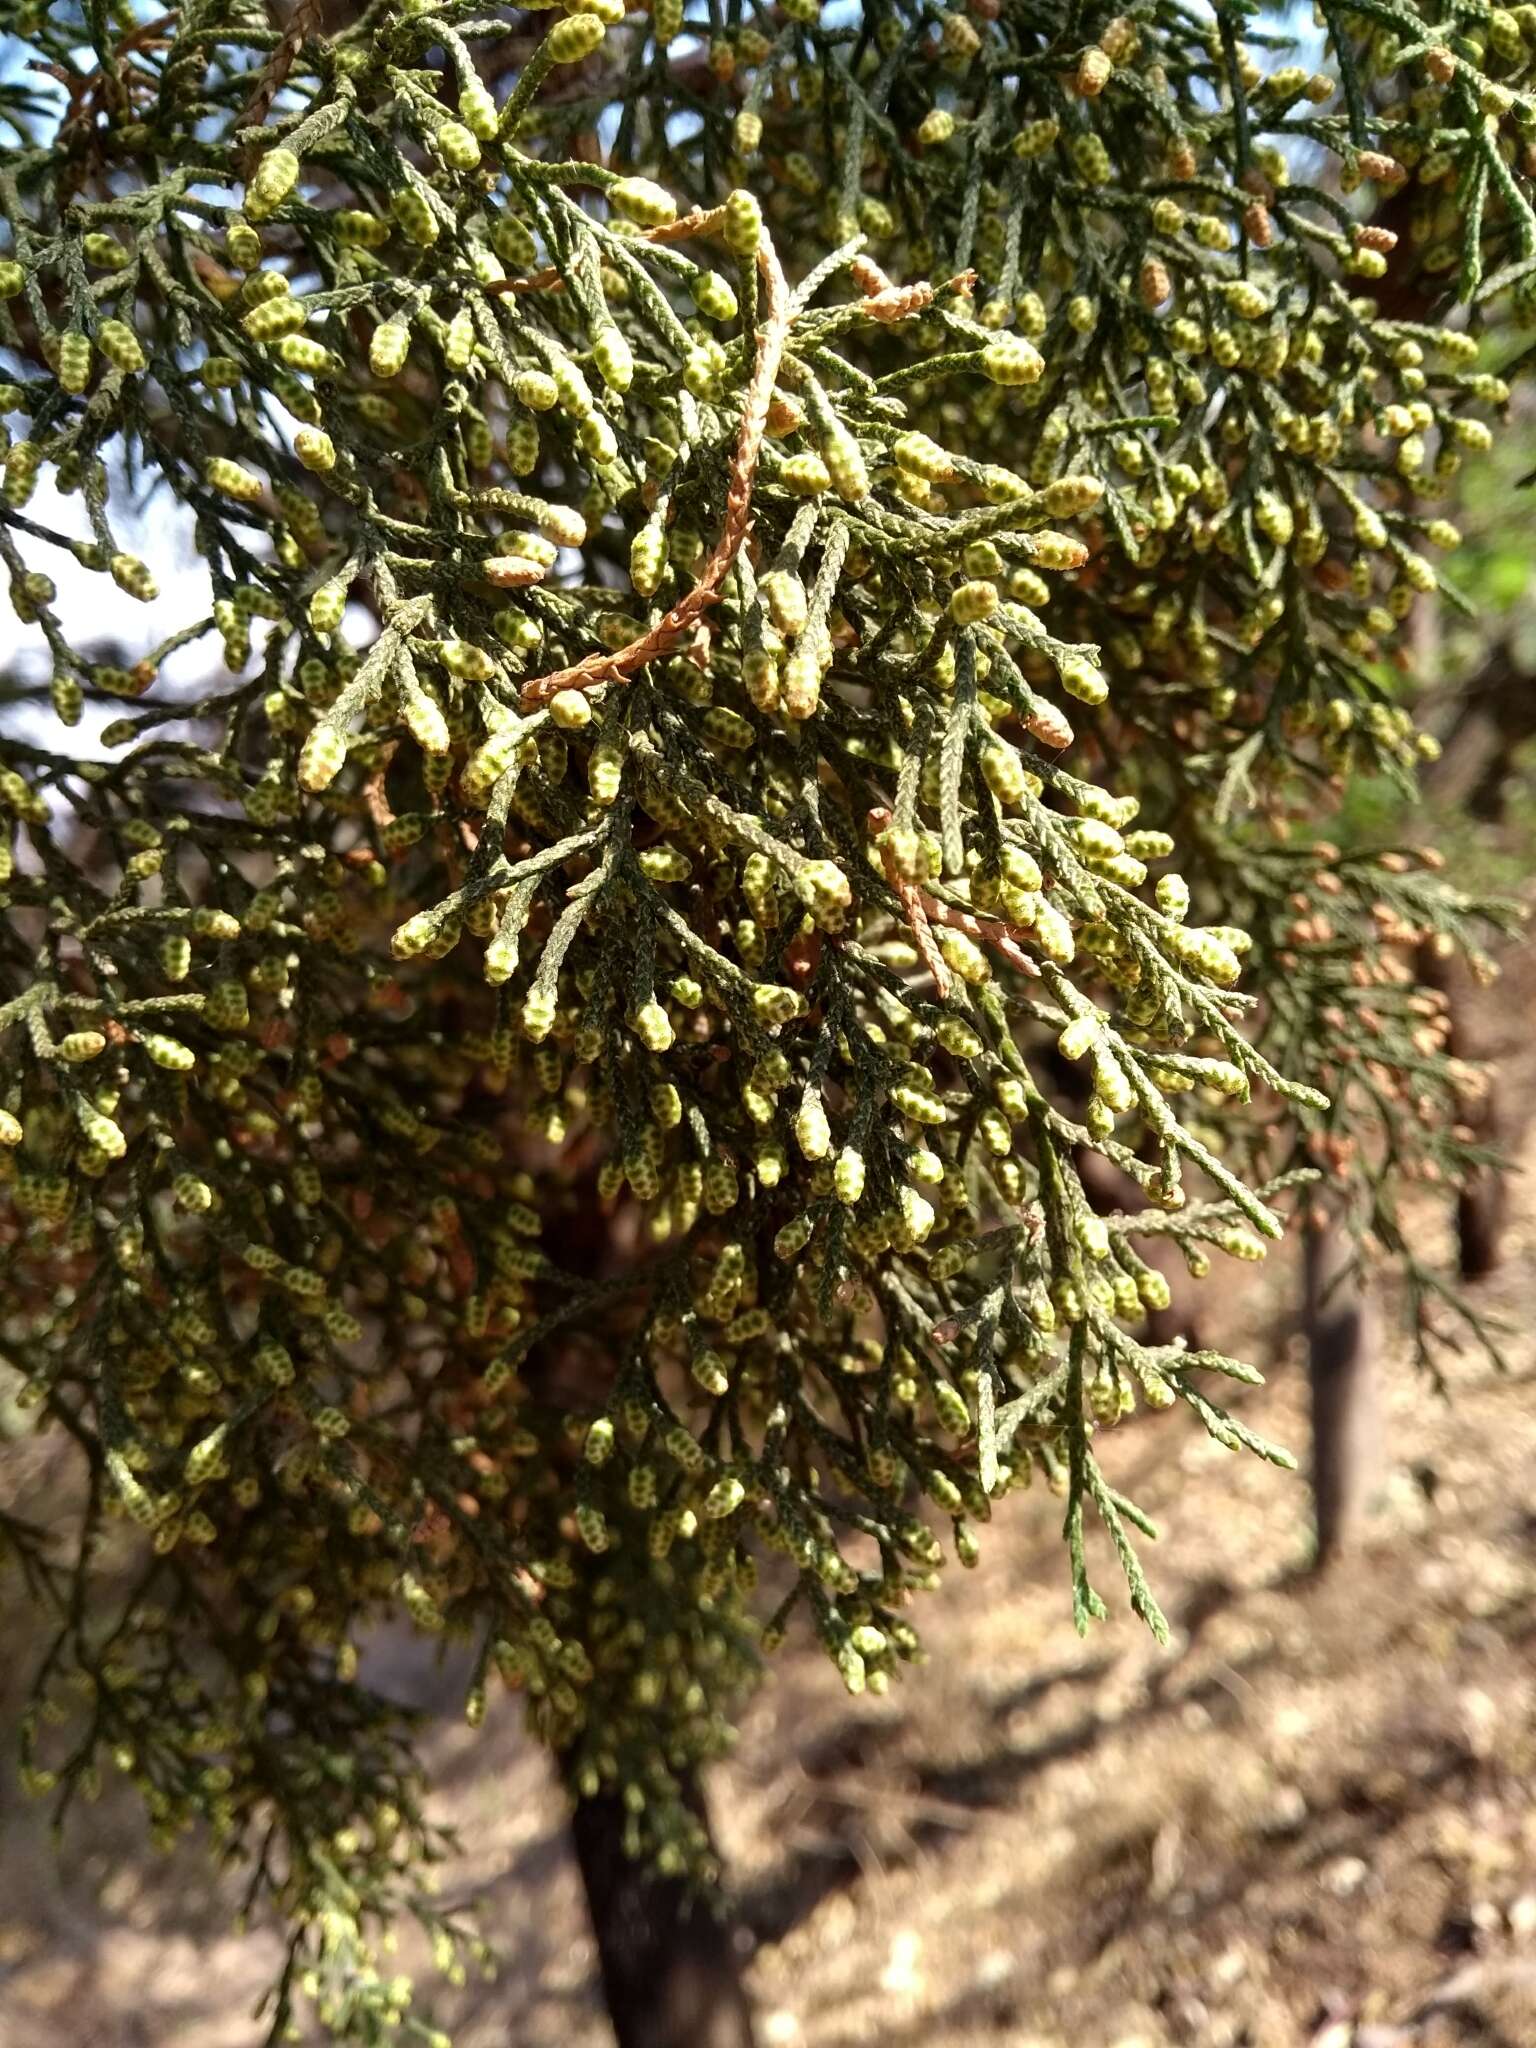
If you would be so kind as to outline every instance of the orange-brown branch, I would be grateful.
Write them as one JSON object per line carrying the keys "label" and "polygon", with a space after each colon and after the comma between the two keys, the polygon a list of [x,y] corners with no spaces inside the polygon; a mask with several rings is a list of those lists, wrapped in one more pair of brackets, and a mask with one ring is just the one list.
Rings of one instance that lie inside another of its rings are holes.
{"label": "orange-brown branch", "polygon": [[[749,523],[754,479],[771,400],[791,325],[788,285],[766,229],[758,247],[757,260],[765,291],[765,316],[757,338],[757,360],[747,393],[742,422],[730,468],[725,517],[720,536],[697,581],[657,625],[621,649],[594,653],[575,665],[532,680],[522,690],[522,707],[533,708],[565,689],[587,689],[604,682],[621,680],[674,647],[714,601],[743,541]],[[673,240],[709,232],[723,218],[723,209],[697,210],[649,233],[653,240]]]}
{"label": "orange-brown branch", "polygon": [[1020,971],[1034,978],[1039,978],[1039,967],[1018,945],[1017,932],[1021,929],[996,920],[979,918],[938,901],[925,893],[921,902],[929,920],[959,931],[979,943],[989,946]]}
{"label": "orange-brown branch", "polygon": [[[886,841],[880,845],[881,858],[887,880],[897,897],[915,944],[933,980],[940,1000],[947,999],[951,985],[950,972],[934,940],[922,893],[915,882],[901,873],[892,846]],[[885,831],[892,819],[889,809],[882,806],[871,810],[866,821],[867,830],[876,837]]]}

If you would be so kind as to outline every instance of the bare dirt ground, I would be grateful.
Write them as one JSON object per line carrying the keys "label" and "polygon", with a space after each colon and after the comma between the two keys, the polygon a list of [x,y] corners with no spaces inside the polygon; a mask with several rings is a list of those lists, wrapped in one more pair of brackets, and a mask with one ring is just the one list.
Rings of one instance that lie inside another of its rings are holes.
{"label": "bare dirt ground", "polygon": [[[1366,1552],[1324,1582],[1307,1580],[1308,1506],[1301,1481],[1218,1449],[1174,1417],[1132,1425],[1100,1445],[1112,1481],[1154,1514],[1165,1534],[1146,1560],[1176,1635],[1163,1653],[1124,1609],[1082,1642],[1071,1629],[1057,1501],[1016,1495],[988,1535],[981,1566],[927,1604],[928,1663],[885,1701],[850,1701],[820,1655],[793,1643],[747,1716],[737,1759],[714,1779],[717,1819],[758,1945],[752,1968],[766,2048],[1454,2048],[1536,2048],[1536,1132],[1526,1133],[1503,1270],[1477,1292],[1506,1326],[1507,1376],[1470,1357],[1453,1370],[1449,1405],[1415,1378],[1395,1341],[1384,1370],[1390,1458]],[[193,1858],[149,1856],[130,1801],[103,1800],[53,1853],[44,1812],[20,1800],[9,1772],[0,1781],[0,2048],[253,2048],[264,2032],[250,2010],[278,1955],[272,1936],[231,1932],[231,1899]],[[448,1992],[422,1976],[429,2011],[467,2048],[605,2048],[611,2040],[591,1987],[592,1955],[556,1795],[509,1702],[476,1734],[455,1719],[455,1685],[411,1645],[378,1650],[389,1679],[441,1711],[426,1739],[439,1810],[463,1839],[444,1890],[481,1895],[506,1961],[499,1981]],[[1259,1429],[1299,1449],[1305,1444],[1304,1377],[1284,1329],[1295,1295],[1293,1266],[1228,1274],[1215,1337],[1275,1371],[1243,1411]],[[1490,1008],[1488,1027],[1514,1048],[1503,1083],[1524,1100],[1536,1092],[1532,989],[1511,984]],[[0,1668],[0,1724],[19,1709],[20,1627]],[[1116,1571],[1100,1546],[1096,1582],[1111,1596]]]}

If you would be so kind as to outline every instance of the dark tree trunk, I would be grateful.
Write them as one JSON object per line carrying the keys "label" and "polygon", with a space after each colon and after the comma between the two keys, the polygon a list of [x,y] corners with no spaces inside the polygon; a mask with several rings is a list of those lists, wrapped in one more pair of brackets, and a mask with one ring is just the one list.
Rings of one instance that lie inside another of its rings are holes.
{"label": "dark tree trunk", "polygon": [[[1506,1220],[1508,1182],[1506,1170],[1499,1164],[1475,1166],[1458,1194],[1456,1211],[1460,1276],[1467,1281],[1479,1279],[1495,1271],[1500,1261],[1502,1236]],[[1464,1120],[1480,1146],[1503,1151],[1515,1135],[1506,1128],[1498,1072],[1488,1072],[1484,1090],[1465,1106]],[[1458,993],[1451,993],[1452,1032],[1446,1050],[1464,1058],[1465,1033]]]}
{"label": "dark tree trunk", "polygon": [[1506,1204],[1505,1178],[1494,1168],[1479,1166],[1458,1196],[1457,1211],[1460,1274],[1464,1280],[1474,1280],[1492,1273],[1499,1263]]}
{"label": "dark tree trunk", "polygon": [[[1504,819],[1516,752],[1536,734],[1536,694],[1527,665],[1518,660],[1507,639],[1493,644],[1480,671],[1463,686],[1459,710],[1440,758],[1425,777],[1425,791],[1441,805],[1463,806],[1477,817],[1496,822]],[[1468,1280],[1484,1277],[1498,1266],[1506,1205],[1506,1176],[1498,1166],[1476,1169],[1457,1201],[1461,1276]],[[1469,1042],[1468,1019],[1474,989],[1470,975],[1458,960],[1427,945],[1419,949],[1418,978],[1446,996],[1451,1029],[1446,1050],[1461,1058],[1477,1058],[1478,1048]],[[1492,1079],[1486,1092],[1468,1105],[1464,1118],[1481,1146],[1508,1148],[1518,1134]]]}
{"label": "dark tree trunk", "polygon": [[1316,1526],[1316,1566],[1324,1570],[1356,1544],[1367,1501],[1381,1466],[1381,1420],[1376,1375],[1378,1336],[1376,1311],[1357,1268],[1348,1266],[1349,1244],[1336,1222],[1308,1219],[1304,1249],[1304,1326],[1307,1339],[1312,1418],[1312,1480]]}
{"label": "dark tree trunk", "polygon": [[[1463,1280],[1483,1278],[1497,1268],[1506,1209],[1507,1177],[1499,1165],[1476,1167],[1457,1196],[1459,1268]],[[1436,988],[1445,996],[1450,1027],[1444,1050],[1454,1057],[1474,1061],[1478,1055],[1467,1026],[1474,988],[1470,974],[1454,957],[1442,957],[1428,944],[1419,950],[1418,977],[1425,985]],[[1462,1120],[1480,1146],[1504,1150],[1517,1134],[1506,1128],[1497,1074],[1489,1071],[1485,1089],[1464,1105]]]}
{"label": "dark tree trunk", "polygon": [[[742,1979],[736,1928],[709,1898],[682,1880],[663,1876],[626,1856],[623,1848],[624,1808],[617,1794],[578,1800],[572,1820],[572,1835],[597,1943],[604,1995],[619,2048],[752,2048],[755,2040],[750,2003]],[[694,1784],[689,1803],[707,1822],[701,1790]]]}

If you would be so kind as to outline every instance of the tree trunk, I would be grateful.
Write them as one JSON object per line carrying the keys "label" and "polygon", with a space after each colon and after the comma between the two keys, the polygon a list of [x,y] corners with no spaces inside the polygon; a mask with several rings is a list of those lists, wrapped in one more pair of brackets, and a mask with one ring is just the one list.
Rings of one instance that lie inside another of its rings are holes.
{"label": "tree trunk", "polygon": [[1356,1544],[1366,1503],[1381,1466],[1381,1424],[1376,1371],[1378,1336],[1376,1311],[1357,1268],[1348,1267],[1350,1245],[1336,1221],[1308,1219],[1304,1250],[1304,1325],[1307,1338],[1312,1418],[1312,1480],[1316,1526],[1316,1567],[1324,1570]]}
{"label": "tree trunk", "polygon": [[[1460,1275],[1465,1281],[1484,1277],[1498,1267],[1508,1188],[1506,1172],[1499,1165],[1475,1167],[1457,1197],[1457,1221]],[[1479,1054],[1467,1026],[1475,985],[1465,967],[1453,956],[1441,956],[1430,944],[1420,948],[1417,970],[1419,980],[1445,997],[1450,1028],[1444,1050],[1453,1057],[1475,1062]],[[1464,1104],[1461,1117],[1478,1145],[1493,1149],[1508,1149],[1517,1133],[1505,1128],[1498,1073],[1489,1071],[1485,1089]]]}
{"label": "tree trunk", "polygon": [[[571,1830],[598,1948],[603,1991],[619,2048],[754,2048],[753,2012],[742,1980],[736,1928],[714,1900],[684,1880],[662,1876],[623,1853],[624,1809],[619,1796],[606,1793],[576,1802]],[[701,1789],[693,1783],[688,1802],[708,1824]]]}
{"label": "tree trunk", "polygon": [[[1480,1279],[1493,1272],[1498,1267],[1506,1204],[1505,1177],[1495,1168],[1483,1166],[1476,1168],[1457,1198],[1457,1218],[1460,1276],[1465,1280]],[[1484,1142],[1494,1142],[1495,1132],[1491,1129],[1478,1132]]]}

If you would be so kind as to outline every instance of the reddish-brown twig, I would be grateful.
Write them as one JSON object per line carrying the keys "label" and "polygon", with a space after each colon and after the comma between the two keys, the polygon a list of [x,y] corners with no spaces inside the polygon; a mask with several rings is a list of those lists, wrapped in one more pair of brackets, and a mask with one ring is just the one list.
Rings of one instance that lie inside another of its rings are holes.
{"label": "reddish-brown twig", "polygon": [[[1039,967],[1018,945],[1019,928],[994,919],[982,919],[940,901],[920,887],[917,882],[900,874],[894,847],[886,841],[879,846],[887,880],[899,900],[909,930],[941,1000],[947,999],[952,983],[951,972],[932,934],[933,923],[959,931],[977,942],[991,947],[1020,972],[1038,979]],[[866,831],[877,840],[890,824],[892,814],[886,806],[876,806],[866,816]]]}
{"label": "reddish-brown twig", "polygon": [[1019,946],[1016,934],[1020,928],[996,920],[980,919],[953,906],[945,905],[923,892],[922,904],[928,920],[959,931],[981,944],[989,946],[1020,971],[1034,978],[1039,978],[1039,967]]}
{"label": "reddish-brown twig", "polygon": [[396,816],[388,800],[385,786],[387,773],[398,743],[389,741],[381,750],[377,765],[364,782],[361,794],[376,832],[382,836],[395,821]]}
{"label": "reddish-brown twig", "polygon": [[[563,690],[590,688],[604,682],[621,680],[675,647],[679,639],[713,603],[745,537],[750,517],[753,484],[771,400],[790,327],[790,302],[787,283],[767,231],[762,232],[756,259],[765,285],[764,319],[757,336],[757,359],[730,468],[725,517],[720,536],[697,581],[655,627],[617,651],[598,651],[575,665],[531,680],[520,694],[524,709],[536,707]],[[673,240],[709,232],[723,219],[723,208],[708,212],[697,210],[649,233],[654,240]]]}
{"label": "reddish-brown twig", "polygon": [[491,281],[484,286],[485,292],[494,296],[564,291],[564,281],[559,272],[551,265],[526,277],[503,278]]}
{"label": "reddish-brown twig", "polygon": [[298,0],[284,34],[261,71],[237,125],[242,129],[260,126],[264,123],[274,101],[306,40],[320,33],[323,24],[320,0]]}
{"label": "reddish-brown twig", "polygon": [[[922,892],[914,881],[901,874],[894,849],[888,841],[879,847],[886,877],[900,903],[915,944],[933,980],[940,999],[947,999],[951,984],[950,972],[933,938]],[[883,806],[869,811],[865,826],[872,836],[880,835],[890,823],[892,813]]]}

